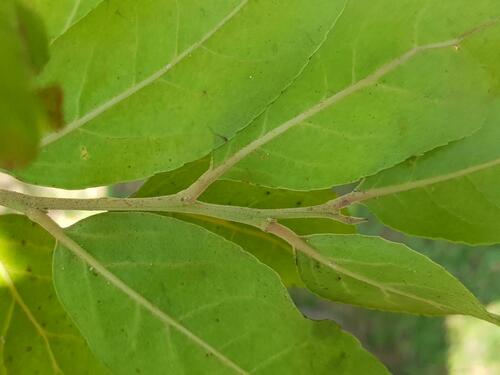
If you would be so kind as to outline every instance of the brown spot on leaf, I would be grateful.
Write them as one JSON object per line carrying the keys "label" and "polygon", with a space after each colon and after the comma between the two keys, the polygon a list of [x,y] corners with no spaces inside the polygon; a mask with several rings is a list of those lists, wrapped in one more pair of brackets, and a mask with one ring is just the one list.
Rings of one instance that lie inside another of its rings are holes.
{"label": "brown spot on leaf", "polygon": [[61,129],[64,125],[63,106],[63,93],[62,89],[58,86],[48,86],[38,91],[38,95],[40,98],[43,104],[49,119],[49,125],[52,130],[57,130]]}

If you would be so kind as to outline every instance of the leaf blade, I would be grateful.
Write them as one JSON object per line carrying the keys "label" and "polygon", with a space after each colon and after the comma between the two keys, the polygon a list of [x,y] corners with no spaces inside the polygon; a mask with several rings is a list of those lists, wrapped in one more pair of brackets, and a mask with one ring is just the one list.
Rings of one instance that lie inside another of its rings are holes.
{"label": "leaf blade", "polygon": [[37,13],[40,14],[44,21],[47,29],[47,35],[51,44],[58,38],[66,33],[70,27],[87,15],[87,14],[95,9],[103,0],[61,0],[55,4],[50,1],[23,1],[23,4]]}
{"label": "leaf blade", "polygon": [[[169,218],[150,214],[104,214],[88,219],[69,230],[69,236],[91,252],[102,266],[109,270],[130,287],[140,291],[145,298],[220,352],[245,373],[254,370],[259,373],[272,373],[277,369],[300,373],[306,369],[321,373],[335,369],[347,371],[349,365],[378,372],[386,372],[356,348],[344,334],[324,335],[311,334],[316,325],[302,319],[292,306],[286,291],[281,287],[275,274],[247,255],[236,246],[201,228]],[[66,250],[59,248],[55,263],[57,288],[65,306],[76,320],[92,346],[112,368],[123,373],[130,373],[138,369],[152,374],[168,370],[175,373],[188,366],[192,370],[207,373],[233,373],[217,355],[205,355],[206,351],[187,345],[185,340],[173,330],[169,330],[166,339],[164,329],[149,315],[140,314],[139,321],[128,298],[122,299],[115,288],[113,280],[94,275],[88,265],[75,258]],[[275,339],[267,343],[258,338],[266,337],[269,324],[275,325]],[[355,351],[344,351],[347,355],[347,363],[335,359],[343,345]],[[297,354],[295,343],[311,342],[312,348],[300,347],[302,355]],[[68,273],[62,272],[61,267],[72,270],[75,283],[67,283]],[[237,273],[221,261],[232,263],[236,260]],[[75,290],[89,282],[93,290]],[[283,330],[279,326],[288,321],[295,323]],[[364,358],[365,364],[356,364],[353,358]],[[237,283],[226,283],[229,273]],[[331,343],[336,341],[338,345],[332,354]],[[124,309],[130,313],[117,316]],[[265,311],[267,322],[260,316]],[[307,357],[314,354],[315,361]],[[164,354],[155,356],[157,350]],[[244,347],[253,349],[245,352]],[[89,305],[94,311],[89,313]],[[127,353],[127,361],[122,360]]]}
{"label": "leaf blade", "polygon": [[[392,166],[406,159],[471,134],[482,125],[492,97],[494,80],[478,61],[483,53],[479,50],[483,44],[492,43],[496,37],[490,30],[498,29],[497,20],[489,2],[485,1],[472,11],[470,19],[457,14],[452,3],[441,3],[435,13],[421,11],[422,3],[398,2],[397,18],[390,12],[373,19],[373,11],[362,2],[350,2],[338,30],[318,53],[300,78],[269,110],[214,154],[217,165],[237,163],[224,178],[248,181],[268,186],[293,189],[316,189],[353,182],[361,178]],[[351,82],[346,67],[354,66],[343,54],[349,54],[350,43],[358,37],[366,24],[378,31],[361,35],[367,56],[357,56],[365,64],[360,67],[365,73]],[[440,24],[440,33],[423,32],[417,39],[412,24],[437,22],[440,14],[456,18],[456,24],[449,29]],[[394,3],[378,1],[369,6],[392,8]],[[466,107],[480,116],[473,118],[462,112]],[[491,19],[484,16],[483,9],[492,9]],[[421,80],[421,76],[432,77],[432,82]],[[332,83],[323,77],[335,77]],[[393,30],[399,30],[395,38]],[[287,173],[292,168],[296,173]]]}
{"label": "leaf blade", "polygon": [[[107,370],[93,357],[84,339],[79,333],[57,300],[52,282],[52,272],[51,268],[52,254],[55,241],[39,227],[32,224],[24,217],[16,215],[6,215],[0,217],[0,307],[0,320],[2,328],[2,341],[0,345],[0,373],[30,374],[40,370],[46,373],[56,373],[71,372],[77,374],[84,374],[91,372],[97,374],[108,374]],[[74,361],[78,361],[78,365],[75,369]]]}
{"label": "leaf blade", "polygon": [[319,255],[316,261],[307,255],[297,254],[300,271],[306,285],[321,296],[345,303],[387,311],[440,316],[440,315],[459,314],[469,315],[500,325],[499,318],[486,311],[476,298],[455,278],[429,259],[401,244],[393,243],[377,237],[370,237],[359,235],[319,235],[306,237],[306,241]]}
{"label": "leaf blade", "polygon": [[[191,1],[165,4],[159,0],[138,8],[135,1],[114,1],[102,3],[55,42],[52,48],[52,60],[45,71],[44,80],[61,80],[66,96],[65,115],[69,124],[66,131],[47,139],[39,161],[31,168],[17,174],[24,180],[63,187],[81,187],[135,179],[177,168],[187,162],[198,159],[223,143],[260,113],[269,102],[275,99],[307,63],[336,13],[339,4],[321,0],[315,0],[305,5],[298,1],[260,2],[227,0],[210,4]],[[65,177],[48,177],[47,164],[59,171],[64,170]],[[63,162],[56,157],[61,154],[67,155]],[[162,35],[158,40],[152,40],[151,35]],[[277,70],[275,61],[284,61]],[[329,11],[319,13],[319,8]]]}
{"label": "leaf blade", "polygon": [[[472,244],[488,244],[499,243],[500,239],[497,228],[500,223],[500,198],[498,184],[500,157],[496,141],[500,136],[497,121],[500,108],[497,104],[488,121],[480,131],[470,137],[401,164],[368,179],[360,188],[362,196],[366,196],[366,205],[386,224],[394,228],[412,234],[432,238],[438,238]],[[413,220],[407,220],[405,216],[397,218],[395,213],[404,210]]]}
{"label": "leaf blade", "polygon": [[[237,244],[277,272],[286,286],[304,286],[298,274],[292,247],[284,241],[257,228],[214,218],[193,215],[173,214],[176,218],[199,225]],[[275,189],[258,186],[242,182],[220,180],[213,183],[199,199],[204,202],[233,206],[260,208],[283,208],[305,206],[310,206],[323,203],[336,197],[332,190],[324,190],[305,192]],[[205,158],[189,164],[177,170],[156,175],[147,180],[133,196],[138,197],[150,197],[174,194],[190,186],[210,165],[210,158]],[[318,233],[355,233],[354,227],[328,219],[289,219],[280,221],[303,235]]]}

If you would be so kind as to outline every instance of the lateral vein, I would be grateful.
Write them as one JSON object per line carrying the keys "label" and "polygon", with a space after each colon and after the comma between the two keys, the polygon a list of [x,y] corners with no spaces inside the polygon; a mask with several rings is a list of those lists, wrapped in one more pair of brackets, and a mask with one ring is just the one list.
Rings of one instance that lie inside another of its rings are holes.
{"label": "lateral vein", "polygon": [[0,277],[3,278],[14,300],[21,308],[26,315],[28,319],[33,325],[35,329],[43,341],[50,359],[54,373],[57,374],[63,374],[63,373],[58,364],[54,354],[52,350],[48,336],[45,330],[36,319],[32,312],[26,304],[17,290],[4,264],[0,260]]}
{"label": "lateral vein", "polygon": [[41,146],[46,146],[50,144],[87,123],[116,105],[152,83],[165,74],[197,49],[239,13],[243,7],[247,4],[249,0],[242,0],[240,4],[236,7],[198,41],[178,55],[170,62],[145,79],[141,81],[97,107],[83,116],[68,124],[60,131],[56,133],[51,133],[42,140]]}
{"label": "lateral vein", "polygon": [[301,123],[359,91],[375,84],[383,77],[400,67],[415,57],[427,51],[455,47],[459,45],[466,38],[489,27],[498,23],[498,18],[476,27],[465,33],[453,39],[448,40],[415,47],[391,61],[383,65],[372,73],[364,78],[336,93],[329,97],[322,100],[305,111],[291,119],[278,126],[261,137],[254,140],[236,152],[230,157],[216,167],[208,170],[192,185],[185,191],[187,200],[193,200],[200,196],[211,184],[239,162],[256,150]]}
{"label": "lateral vein", "polygon": [[267,229],[268,232],[276,235],[286,241],[297,251],[302,253],[308,257],[333,270],[369,285],[377,288],[385,294],[388,292],[397,295],[412,299],[422,303],[430,305],[443,311],[449,310],[448,306],[427,299],[392,287],[378,282],[374,280],[349,270],[330,260],[301,238],[294,232],[288,228],[278,223],[271,223]]}
{"label": "lateral vein", "polygon": [[403,183],[403,184],[387,186],[388,187],[377,188],[351,193],[336,199],[337,202],[344,201],[340,206],[344,207],[351,204],[385,196],[401,193],[408,191],[427,187],[428,186],[467,176],[471,174],[495,167],[500,165],[500,158],[494,160],[459,170],[452,173],[436,176],[429,178]]}
{"label": "lateral vein", "polygon": [[91,267],[114,286],[134,302],[138,305],[143,307],[167,326],[170,326],[178,331],[191,341],[216,357],[222,364],[235,371],[235,373],[243,375],[248,375],[248,373],[227,357],[181,324],[156,306],[139,293],[133,289],[111,272],[77,243],[73,240],[48,216],[39,210],[31,209],[26,212],[29,218],[36,222],[49,232],[59,243],[63,245],[75,255]]}

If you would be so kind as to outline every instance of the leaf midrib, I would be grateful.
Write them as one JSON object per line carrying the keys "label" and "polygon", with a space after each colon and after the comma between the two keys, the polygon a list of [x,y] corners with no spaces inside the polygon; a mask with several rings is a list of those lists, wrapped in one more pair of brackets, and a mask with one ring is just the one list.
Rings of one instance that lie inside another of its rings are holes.
{"label": "leaf midrib", "polygon": [[191,54],[228,23],[232,19],[248,4],[249,0],[242,0],[239,4],[200,39],[175,57],[168,63],[145,79],[137,83],[121,93],[113,97],[81,117],[68,124],[61,131],[47,135],[41,142],[41,146],[46,146],[50,144],[71,132],[79,128],[116,105],[154,82],[169,71],[179,63]]}
{"label": "leaf midrib", "polygon": [[[68,17],[60,34],[61,35],[63,35],[71,26],[74,20],[80,6],[81,2],[81,0],[75,0],[75,2]],[[56,38],[52,41],[53,42]]]}
{"label": "leaf midrib", "polygon": [[[33,326],[35,330],[42,339],[53,369],[54,374],[63,374],[63,372],[59,366],[54,353],[51,346],[49,338],[45,330],[36,319],[35,317],[19,293],[5,265],[0,260],[0,278],[2,278],[11,294],[14,303],[17,303],[28,319]],[[8,327],[4,327],[5,330]]]}
{"label": "leaf midrib", "polygon": [[[298,238],[293,246],[300,251],[306,256],[318,262],[324,266],[334,271],[354,279],[381,290],[384,295],[388,292],[414,300],[434,307],[446,313],[452,312],[458,314],[463,313],[492,323],[498,326],[500,321],[499,317],[491,313],[479,305],[477,307],[481,310],[475,311],[467,311],[461,312],[456,310],[453,306],[436,302],[420,296],[391,287],[370,278],[349,270],[341,266],[333,260],[319,252],[316,248],[306,241],[307,238],[312,236],[308,236],[304,239]],[[470,296],[475,299],[475,297],[466,289]],[[418,256],[424,257],[422,254],[414,253]],[[334,235],[337,236],[350,236],[348,235]],[[363,307],[361,304],[358,305]]]}
{"label": "leaf midrib", "polygon": [[240,149],[222,162],[215,168],[206,172],[204,179],[212,179],[213,176],[220,177],[242,160],[260,148],[291,129],[354,94],[379,82],[381,78],[394,71],[417,56],[425,52],[433,50],[437,50],[459,46],[465,39],[473,35],[498,24],[500,18],[494,18],[483,23],[454,38],[445,41],[416,46],[401,55],[386,63],[365,77],[315,104],[296,116],[286,121],[260,137],[255,139]]}
{"label": "leaf midrib", "polygon": [[359,193],[363,196],[363,201],[381,197],[405,192],[426,187],[440,183],[468,176],[481,171],[498,166],[500,166],[500,158],[487,162],[475,165],[450,173],[404,183],[396,185],[392,185],[380,188],[369,189]]}
{"label": "leaf midrib", "polygon": [[[371,286],[378,288],[385,294],[389,292],[422,302],[444,311],[447,311],[450,307],[415,295],[411,293],[407,293],[380,283],[370,278],[346,269],[338,264],[327,256],[323,254],[307,241],[308,238],[313,236],[300,237],[294,232],[287,227],[280,224],[273,223],[267,229],[268,231],[287,241],[295,250],[300,252],[305,256],[334,271],[345,275]],[[351,236],[349,235],[334,235],[337,236]]]}
{"label": "leaf midrib", "polygon": [[378,289],[386,296],[388,292],[408,298],[434,307],[444,312],[452,308],[451,307],[437,302],[432,301],[422,297],[385,285],[374,280],[347,269],[330,260],[318,252],[315,248],[308,244],[309,248],[314,251],[315,255],[308,254],[309,257],[319,262],[325,266],[337,272]]}
{"label": "leaf midrib", "polygon": [[235,371],[235,373],[243,375],[249,375],[249,373],[240,367],[230,359],[188,329],[158,307],[148,300],[141,294],[132,288],[105,267],[100,261],[95,258],[75,241],[65,234],[66,233],[53,222],[48,222],[47,218],[44,218],[44,227],[52,233],[60,243],[90,266],[111,284],[123,293],[135,303],[142,307],[165,324],[173,328],[182,334],[191,341],[208,352],[213,354],[223,365]]}

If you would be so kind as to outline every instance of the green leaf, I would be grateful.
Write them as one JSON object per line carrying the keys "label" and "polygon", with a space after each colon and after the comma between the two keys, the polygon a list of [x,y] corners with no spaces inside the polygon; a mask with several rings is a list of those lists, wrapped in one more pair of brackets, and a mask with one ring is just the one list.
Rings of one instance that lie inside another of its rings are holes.
{"label": "green leaf", "polygon": [[204,229],[172,218],[146,213],[101,214],[84,220],[65,231],[77,247],[94,258],[94,269],[61,246],[57,249],[54,263],[56,288],[63,303],[99,357],[119,374],[174,374],[187,373],[219,374],[250,373],[323,374],[386,373],[385,369],[350,336],[331,323],[308,321],[297,311],[275,273],[235,245]]}
{"label": "green leaf", "polygon": [[295,79],[324,40],[339,13],[342,4],[338,1],[316,0],[305,2],[298,0],[256,1],[249,0],[169,1],[155,0],[140,4],[134,0],[110,0],[99,4],[54,42],[51,49],[51,59],[44,72],[42,82],[60,82],[64,88],[66,128],[57,134],[46,138],[39,158],[29,169],[14,172],[16,176],[33,183],[71,188],[101,185],[146,177],[158,172],[176,169],[185,163],[200,158],[225,142],[249,123]]}
{"label": "green leaf", "polygon": [[41,15],[45,22],[47,29],[47,33],[49,38],[52,43],[72,26],[76,23],[103,1],[103,0],[26,0],[22,0],[26,6]]}
{"label": "green leaf", "polygon": [[[275,270],[287,286],[304,286],[296,268],[295,258],[292,247],[284,241],[257,228],[241,224],[204,216],[180,214],[172,214],[176,218],[197,224],[237,244],[255,256],[261,261]],[[323,190],[307,192],[284,190],[261,187],[247,183],[223,180],[214,182],[200,198],[201,201],[218,204],[259,208],[282,208],[315,205],[323,203],[335,198],[335,194],[330,190]],[[154,176],[148,180],[133,197],[150,197],[173,194],[186,188],[209,167],[210,159],[205,158],[189,164],[175,171],[162,173]],[[328,219],[289,219],[280,221],[301,234],[326,233],[354,233],[356,228]]]}
{"label": "green leaf", "polygon": [[[198,217],[192,221],[206,228],[241,246],[245,250],[252,254],[279,273],[286,286],[304,286],[298,274],[293,249],[289,244],[273,235],[266,233],[259,229],[241,224],[202,217]],[[228,181],[217,181],[201,196],[201,200],[211,203],[258,208],[282,208],[308,206],[324,203],[336,197],[332,190],[323,190],[304,192],[266,188],[240,182]],[[306,235],[317,233],[355,233],[355,227],[337,222],[330,219],[288,219],[279,221],[298,233]]]}
{"label": "green leaf", "polygon": [[361,187],[362,194],[371,199],[365,203],[385,224],[410,234],[434,238],[439,238],[472,244],[485,244],[500,243],[500,149],[499,145],[500,135],[500,101],[497,101],[496,110],[491,113],[489,120],[481,130],[471,137],[413,159],[368,179]]}
{"label": "green leaf", "polygon": [[150,197],[164,195],[172,195],[185,189],[197,180],[210,166],[210,157],[204,157],[189,163],[175,170],[157,174],[147,179],[137,192],[134,193],[132,197]]}
{"label": "green leaf", "polygon": [[8,215],[0,217],[0,325],[1,329],[0,352],[0,374],[57,374],[61,373],[82,374],[108,374],[107,370],[95,360],[90,352],[84,339],[80,335],[58,301],[52,283],[52,254],[55,242],[46,232],[23,216]]}
{"label": "green leaf", "polygon": [[18,20],[18,32],[25,46],[25,51],[28,55],[30,65],[36,72],[40,71],[49,59],[49,55],[47,37],[43,22],[37,14],[31,11],[20,3],[16,3],[17,16]]}
{"label": "green leaf", "polygon": [[50,125],[50,120],[42,103],[33,86],[34,75],[43,65],[47,58],[47,43],[40,20],[32,13],[12,0],[3,0],[0,5],[0,54],[2,61],[0,72],[0,168],[11,168],[24,166],[35,157],[39,140],[42,130]]}
{"label": "green leaf", "polygon": [[305,238],[312,250],[319,255],[314,259],[298,251],[298,263],[301,276],[308,287],[321,296],[340,302],[387,311],[439,316],[453,314],[470,315],[500,325],[500,318],[486,311],[477,299],[454,277],[443,268],[426,257],[401,244],[390,242],[378,237],[368,237],[360,235],[314,235]]}
{"label": "green leaf", "polygon": [[244,158],[227,174],[226,178],[291,189],[319,189],[352,182],[447,143],[471,134],[483,124],[492,99],[498,95],[499,81],[498,62],[486,67],[482,60],[487,54],[498,56],[499,23],[500,9],[496,1],[443,0],[438,2],[405,0],[347,1],[345,9],[325,42],[293,85],[257,119],[220,150],[215,151],[215,166],[232,159]]}

